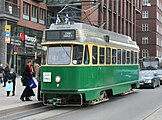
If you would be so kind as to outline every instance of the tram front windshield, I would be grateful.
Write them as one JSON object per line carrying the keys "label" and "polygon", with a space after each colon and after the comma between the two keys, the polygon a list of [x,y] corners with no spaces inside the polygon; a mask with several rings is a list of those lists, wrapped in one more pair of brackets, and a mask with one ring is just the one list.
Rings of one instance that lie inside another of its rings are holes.
{"label": "tram front windshield", "polygon": [[[73,61],[73,64],[80,64],[82,63],[83,47],[82,45],[58,45],[56,46],[50,46],[48,49],[48,64],[70,64],[71,57],[71,53],[73,53],[72,57]],[[73,49],[73,52],[70,51]]]}

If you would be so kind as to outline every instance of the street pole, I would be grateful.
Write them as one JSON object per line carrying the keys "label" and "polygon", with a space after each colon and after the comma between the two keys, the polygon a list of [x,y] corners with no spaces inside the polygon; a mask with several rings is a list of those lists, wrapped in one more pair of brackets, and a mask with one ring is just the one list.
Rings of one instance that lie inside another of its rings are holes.
{"label": "street pole", "polygon": [[16,74],[16,55],[14,51],[14,71]]}

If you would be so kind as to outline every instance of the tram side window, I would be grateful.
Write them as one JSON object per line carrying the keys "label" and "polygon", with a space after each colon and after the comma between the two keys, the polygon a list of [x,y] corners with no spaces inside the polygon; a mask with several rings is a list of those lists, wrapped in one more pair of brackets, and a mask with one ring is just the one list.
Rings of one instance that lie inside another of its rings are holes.
{"label": "tram side window", "polygon": [[98,60],[98,53],[97,46],[93,46],[92,49],[92,62],[93,64],[97,64]]}
{"label": "tram side window", "polygon": [[46,51],[42,51],[41,58],[41,64],[44,65],[46,64],[46,54],[47,56]]}
{"label": "tram side window", "polygon": [[83,51],[83,46],[81,45],[74,45],[73,48],[73,64],[81,64],[82,63]]}
{"label": "tram side window", "polygon": [[106,48],[106,64],[110,64],[110,59],[111,61],[110,57],[111,59],[111,55],[110,52],[111,54],[111,49],[110,48]]}
{"label": "tram side window", "polygon": [[105,56],[104,58],[105,54],[104,56],[105,52],[105,49],[101,47],[100,48],[100,62],[99,60],[100,64],[104,64],[104,60]]}
{"label": "tram side window", "polygon": [[138,62],[138,55],[136,51],[135,53],[135,64],[139,63]]}
{"label": "tram side window", "polygon": [[131,51],[131,64],[134,64],[135,57],[134,59],[135,55],[134,57],[134,51]]}
{"label": "tram side window", "polygon": [[89,55],[88,46],[86,44],[85,48],[84,59],[84,64],[89,64]]}
{"label": "tram side window", "polygon": [[116,64],[116,49],[112,49],[112,64]]}
{"label": "tram side window", "polygon": [[131,57],[130,55],[130,51],[127,51],[127,64],[130,64],[130,58],[131,60],[130,56]]}
{"label": "tram side window", "polygon": [[126,50],[122,50],[122,64],[126,64]]}
{"label": "tram side window", "polygon": [[121,64],[121,49],[116,50],[118,51],[117,54],[118,54],[117,57],[118,55],[118,59],[117,63],[120,64]]}

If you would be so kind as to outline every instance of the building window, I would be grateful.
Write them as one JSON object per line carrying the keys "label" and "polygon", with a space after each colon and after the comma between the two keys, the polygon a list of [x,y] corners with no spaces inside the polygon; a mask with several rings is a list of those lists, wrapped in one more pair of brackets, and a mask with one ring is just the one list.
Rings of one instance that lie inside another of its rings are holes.
{"label": "building window", "polygon": [[148,11],[142,11],[142,18],[148,18]]}
{"label": "building window", "polygon": [[39,21],[40,24],[45,24],[45,10],[40,8]]}
{"label": "building window", "polygon": [[142,37],[142,44],[148,44],[148,37]]}
{"label": "building window", "polygon": [[148,31],[148,24],[142,24],[142,31]]}
{"label": "building window", "polygon": [[24,2],[23,5],[23,19],[28,20],[30,20],[30,16],[29,18],[30,14],[30,4]]}
{"label": "building window", "polygon": [[149,0],[143,0],[143,6],[147,6],[149,4]]}
{"label": "building window", "polygon": [[32,6],[32,17],[31,21],[36,22],[37,22],[38,14],[38,7],[34,6]]}
{"label": "building window", "polygon": [[148,57],[148,50],[147,49],[143,49],[142,52],[142,57]]}
{"label": "building window", "polygon": [[38,8],[36,6],[32,6],[32,17],[37,18]]}

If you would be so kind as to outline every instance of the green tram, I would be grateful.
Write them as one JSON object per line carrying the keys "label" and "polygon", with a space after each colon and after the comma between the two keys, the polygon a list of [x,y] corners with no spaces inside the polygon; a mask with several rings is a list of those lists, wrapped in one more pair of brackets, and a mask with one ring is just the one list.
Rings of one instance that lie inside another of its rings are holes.
{"label": "green tram", "polygon": [[136,43],[137,42],[132,41],[130,37],[112,32],[99,28],[82,23],[76,23],[69,25],[60,25],[52,24],[49,29],[45,29],[42,45],[46,52],[43,57],[43,63],[41,67],[41,96],[44,104],[49,105],[51,104],[57,106],[80,106],[84,104],[93,105],[108,100],[110,96],[111,96],[123,93],[139,87],[139,66],[138,62],[139,56],[139,48]]}

